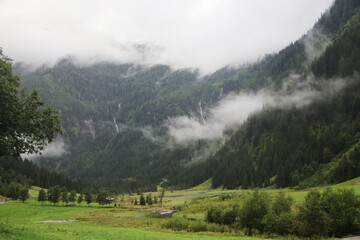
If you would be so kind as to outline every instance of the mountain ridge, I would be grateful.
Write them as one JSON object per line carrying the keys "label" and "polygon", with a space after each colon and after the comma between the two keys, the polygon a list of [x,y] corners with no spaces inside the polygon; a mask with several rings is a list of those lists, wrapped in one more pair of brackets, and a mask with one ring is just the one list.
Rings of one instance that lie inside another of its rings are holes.
{"label": "mountain ridge", "polygon": [[[276,133],[287,128],[286,123],[297,120],[304,129],[315,126],[311,121],[305,122],[307,117],[322,118],[318,114],[311,115],[312,107],[329,116],[329,123],[335,119],[330,111],[328,103],[312,103],[303,109],[296,108],[268,110],[258,114],[252,114],[238,130],[228,129],[224,140],[199,140],[189,145],[178,145],[173,136],[169,136],[165,122],[170,118],[186,116],[205,122],[213,107],[227,94],[243,92],[259,93],[261,89],[269,89],[276,94],[285,95],[303,88],[321,88],[321,84],[310,80],[309,67],[317,78],[328,79],[332,75],[324,70],[324,66],[330,66],[327,60],[333,54],[337,60],[359,63],[356,50],[352,55],[339,56],[336,50],[338,45],[347,44],[357,37],[356,30],[359,22],[357,18],[359,2],[354,0],[341,1],[337,0],[327,14],[323,15],[313,28],[329,38],[331,42],[322,55],[309,63],[305,42],[307,35],[273,55],[268,55],[260,61],[237,69],[223,68],[211,75],[200,79],[196,72],[187,70],[171,70],[169,66],[159,65],[146,68],[130,64],[119,65],[106,63],[83,67],[78,67],[65,59],[52,68],[44,68],[29,74],[21,70],[21,65],[17,70],[25,86],[42,88],[42,98],[62,110],[65,133],[62,138],[67,144],[69,153],[56,160],[42,156],[36,160],[39,164],[73,177],[80,178],[97,186],[107,186],[122,191],[152,190],[161,182],[166,186],[181,188],[194,186],[212,177],[214,188],[222,185],[228,188],[238,187],[265,186],[276,183],[280,187],[301,185],[305,186],[332,181],[330,167],[321,165],[322,160],[315,164],[301,160],[296,169],[289,170],[286,166],[293,162],[289,149],[269,152],[267,147],[261,152],[265,145],[277,148],[271,142],[276,134],[294,145],[298,140],[293,135],[285,136]],[[300,152],[310,151],[321,160],[325,151],[329,156],[340,151],[320,146],[316,151],[304,146]],[[349,108],[348,104],[353,105],[351,114],[356,116],[358,98],[339,105],[336,114],[346,116],[341,107]],[[356,138],[357,127],[350,127],[353,118],[342,124],[350,130],[338,132],[348,133],[353,142]],[[304,181],[315,175],[317,171],[324,171],[326,180],[308,183]],[[297,128],[297,134],[306,136],[301,144],[305,146],[311,135],[307,129],[305,135]],[[356,84],[346,90],[348,95],[355,96]],[[349,70],[335,70],[342,76],[349,76]],[[275,162],[277,167],[283,165],[277,172],[274,167],[264,167]],[[348,68],[353,72],[358,70],[357,64]],[[333,104],[340,98],[336,96],[328,101]],[[326,39],[320,38],[320,49]],[[304,159],[307,157],[299,155],[293,158]],[[284,141],[279,141],[279,147],[285,145]],[[268,131],[273,126],[276,132]],[[299,180],[291,182],[290,177]],[[359,78],[354,74],[355,83]],[[254,156],[245,156],[251,152]],[[349,66],[343,63],[338,65]]]}

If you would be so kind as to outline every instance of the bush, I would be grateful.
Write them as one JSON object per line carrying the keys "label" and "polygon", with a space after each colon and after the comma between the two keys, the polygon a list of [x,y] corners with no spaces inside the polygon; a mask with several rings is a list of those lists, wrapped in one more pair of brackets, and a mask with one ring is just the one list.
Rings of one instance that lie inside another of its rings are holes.
{"label": "bush", "polygon": [[353,190],[344,189],[334,190],[327,188],[321,195],[319,191],[311,192],[306,196],[304,204],[300,207],[299,212],[297,217],[298,221],[296,225],[298,234],[306,237],[319,236],[325,236],[334,235],[338,237],[357,233],[360,229],[360,200],[359,196],[355,194]]}
{"label": "bush", "polygon": [[322,203],[324,207],[324,210],[328,215],[331,220],[330,223],[330,235],[334,235],[338,237],[344,236],[349,234],[356,233],[360,230],[360,201],[359,196],[355,194],[353,190],[341,189],[337,190],[333,190],[329,188],[323,192],[322,197]]}
{"label": "bush", "polygon": [[289,233],[292,227],[293,221],[293,216],[289,213],[283,212],[278,215],[273,211],[271,211],[264,217],[263,222],[264,226],[264,231],[270,233],[275,233],[281,235],[285,235]]}
{"label": "bush", "polygon": [[277,195],[271,207],[271,211],[264,217],[263,221],[264,227],[264,231],[270,233],[275,233],[280,235],[284,235],[288,234],[292,226],[293,221],[293,217],[291,214],[291,207],[293,203],[293,200],[290,196],[286,197],[284,193],[282,191],[281,193]]}
{"label": "bush", "polygon": [[224,201],[228,199],[231,199],[231,195],[229,194],[222,194],[219,196],[219,200]]}
{"label": "bush", "polygon": [[184,218],[174,218],[162,225],[163,228],[171,229],[175,231],[179,231],[198,232],[217,232],[221,233],[225,232],[229,232],[231,231],[229,227],[227,226],[211,223],[207,223],[200,220],[190,221]]}
{"label": "bush", "polygon": [[236,222],[236,218],[239,214],[239,209],[238,205],[234,205],[232,209],[228,209],[224,211],[222,219],[222,223],[226,225],[231,225]]}
{"label": "bush", "polygon": [[181,230],[187,231],[188,229],[189,223],[186,219],[182,218],[174,218],[162,225],[164,228],[171,229],[175,231],[183,231]]}
{"label": "bush", "polygon": [[298,221],[296,230],[298,234],[305,237],[324,236],[328,236],[329,229],[330,219],[328,215],[324,210],[323,205],[321,199],[321,195],[319,191],[313,191],[308,193],[302,206],[300,206],[297,218]]}
{"label": "bush", "polygon": [[206,223],[202,221],[196,220],[197,221],[192,221],[188,227],[188,230],[192,232],[203,232],[208,231],[208,228],[207,223]]}
{"label": "bush", "polygon": [[248,234],[252,235],[253,229],[257,229],[261,232],[263,231],[265,226],[263,220],[269,209],[270,199],[267,193],[260,191],[256,190],[246,198],[242,207],[240,211],[239,217],[241,226],[248,229]]}
{"label": "bush", "polygon": [[275,200],[272,205],[272,209],[276,215],[279,215],[284,212],[285,213],[290,213],[291,211],[291,207],[293,203],[294,199],[289,196],[287,198],[283,192],[281,192],[276,196]]}
{"label": "bush", "polygon": [[221,207],[217,205],[212,205],[207,212],[206,220],[210,223],[215,223],[222,224],[223,222],[223,211]]}

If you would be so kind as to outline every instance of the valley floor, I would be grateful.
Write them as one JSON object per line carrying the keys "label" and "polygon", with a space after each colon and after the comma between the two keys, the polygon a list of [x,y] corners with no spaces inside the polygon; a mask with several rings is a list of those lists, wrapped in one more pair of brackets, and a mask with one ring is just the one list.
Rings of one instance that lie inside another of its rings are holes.
{"label": "valley floor", "polygon": [[[205,219],[205,209],[219,199],[220,194],[229,194],[235,196],[232,201],[241,201],[241,196],[249,191],[239,190],[208,190],[205,186],[192,189],[165,193],[164,206],[154,205],[150,207],[132,206],[126,200],[136,196],[118,196],[120,207],[112,208],[99,207],[95,202],[88,207],[84,202],[80,205],[65,206],[61,203],[51,207],[49,203],[42,204],[32,199],[23,203],[19,201],[9,202],[0,205],[0,239],[89,239],[135,239],[139,240],[164,239],[173,239],[177,240],[186,239],[259,239],[259,237],[245,237],[242,232],[235,232],[228,229],[223,233],[198,232],[194,233],[172,231],[162,227],[170,219],[154,217],[153,210],[159,208],[170,209],[174,207],[178,209],[173,218],[190,219],[194,221]],[[296,203],[301,203],[309,190],[300,191],[268,189],[269,194],[273,195],[281,191],[293,197]],[[357,179],[331,187],[338,188],[353,188],[356,193],[360,195],[360,185],[353,185]],[[34,199],[37,193],[37,188],[33,188],[30,193]],[[234,202],[223,201],[224,206]],[[152,197],[160,193],[153,192]],[[267,238],[263,235],[262,240]]]}

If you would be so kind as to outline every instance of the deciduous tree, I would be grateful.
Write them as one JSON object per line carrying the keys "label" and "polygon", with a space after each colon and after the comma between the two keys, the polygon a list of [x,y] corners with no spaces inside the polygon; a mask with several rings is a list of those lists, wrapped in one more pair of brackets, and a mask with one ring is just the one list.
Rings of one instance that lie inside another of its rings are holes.
{"label": "deciduous tree", "polygon": [[61,123],[61,119],[59,111],[51,107],[45,107],[45,102],[40,99],[39,94],[39,90],[36,89],[27,94],[25,89],[20,87],[20,81],[19,77],[13,75],[12,61],[2,53],[2,49],[0,47],[0,136],[0,156],[7,156],[18,157],[23,153],[37,153],[41,151],[47,143],[51,142],[55,138],[57,134],[62,132]]}

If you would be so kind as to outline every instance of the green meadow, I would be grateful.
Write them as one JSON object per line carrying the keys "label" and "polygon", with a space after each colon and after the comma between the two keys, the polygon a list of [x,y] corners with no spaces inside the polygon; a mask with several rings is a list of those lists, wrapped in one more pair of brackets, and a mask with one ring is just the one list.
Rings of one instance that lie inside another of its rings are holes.
{"label": "green meadow", "polygon": [[[174,219],[192,221],[194,224],[205,219],[207,209],[214,203],[221,204],[227,207],[235,203],[241,204],[243,198],[251,190],[234,190],[212,189],[205,183],[192,189],[173,191],[166,191],[163,206],[156,205],[148,206],[135,206],[130,204],[130,198],[139,198],[139,195],[122,195],[118,197],[117,207],[100,207],[95,202],[88,206],[85,202],[80,205],[64,205],[60,203],[54,206],[47,202],[43,204],[36,201],[39,188],[33,186],[30,192],[31,198],[24,203],[20,201],[7,202],[0,205],[0,239],[118,239],[217,239],[266,239],[270,236],[252,237],[247,237],[241,232],[237,232],[229,228],[213,228],[216,230],[209,232],[199,232],[195,233],[169,230],[163,226]],[[290,189],[266,189],[270,196],[274,196],[281,191],[293,197],[296,205],[302,202],[308,192],[315,189],[320,191],[325,188],[316,188],[297,191]],[[343,183],[331,186],[333,188],[351,188],[360,195],[360,185],[356,185],[360,177]],[[162,218],[152,211],[157,208],[176,209],[177,211],[172,218]],[[219,196],[230,195],[231,199],[219,202]],[[50,220],[67,220],[59,222],[40,222]],[[152,192],[152,196],[156,196],[160,192]]]}
{"label": "green meadow", "polygon": [[110,210],[103,208],[81,206],[63,207],[61,203],[57,206],[42,205],[33,200],[30,200],[24,203],[20,202],[9,202],[0,205],[0,239],[67,239],[139,239],[176,239],[180,240],[185,239],[249,239],[248,237],[226,236],[203,234],[187,234],[175,232],[165,232],[153,231],[144,229],[124,227],[114,226],[110,223],[106,224],[103,222],[98,223],[96,222],[80,221],[60,223],[42,223],[36,221],[59,220],[75,220],[79,214],[87,212],[97,212],[100,216]]}

